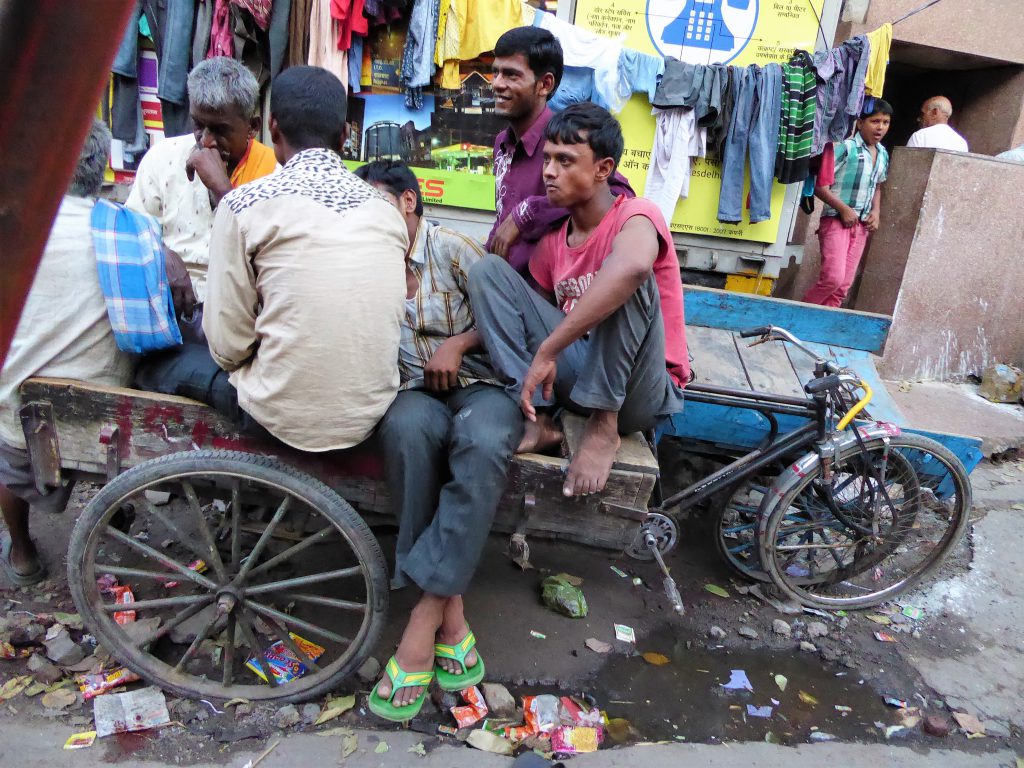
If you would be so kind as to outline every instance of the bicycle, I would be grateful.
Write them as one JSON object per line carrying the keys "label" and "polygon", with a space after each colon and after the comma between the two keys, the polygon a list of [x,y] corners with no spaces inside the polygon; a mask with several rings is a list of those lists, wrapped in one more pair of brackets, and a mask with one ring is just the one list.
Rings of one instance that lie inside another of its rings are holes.
{"label": "bicycle", "polygon": [[[805,386],[806,398],[694,384],[686,391],[687,400],[755,410],[769,421],[769,433],[759,446],[651,508],[649,520],[636,544],[646,544],[665,575],[665,590],[679,612],[683,608],[677,590],[656,545],[676,535],[674,515],[717,493],[730,492],[734,503],[719,514],[716,544],[731,567],[747,578],[772,582],[788,597],[813,608],[865,608],[896,597],[938,567],[965,534],[971,502],[970,480],[958,458],[937,442],[881,422],[854,422],[874,396],[870,386],[856,374],[820,357],[784,328],[767,326],[740,331],[740,338],[760,337],[756,344],[777,340],[792,345],[815,359],[814,376]],[[804,418],[806,422],[780,438],[776,416],[782,414]]]}

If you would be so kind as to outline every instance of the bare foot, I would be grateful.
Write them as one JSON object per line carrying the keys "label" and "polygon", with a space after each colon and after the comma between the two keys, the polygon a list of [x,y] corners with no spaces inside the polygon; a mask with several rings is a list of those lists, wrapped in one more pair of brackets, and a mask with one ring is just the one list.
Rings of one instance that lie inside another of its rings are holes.
{"label": "bare foot", "polygon": [[[437,635],[437,642],[449,645],[456,645],[462,641],[470,631],[464,616],[464,608],[462,596],[458,595],[449,599],[445,607],[443,621]],[[477,664],[477,655],[474,648],[467,656],[465,661],[466,669],[454,659],[438,658],[437,663],[448,672],[455,675],[463,674]]]}
{"label": "bare foot", "polygon": [[551,449],[560,444],[563,438],[563,434],[549,413],[538,412],[536,422],[526,420],[523,437],[515,453],[540,453]]}
{"label": "bare foot", "polygon": [[620,442],[617,425],[617,413],[608,411],[596,411],[588,418],[579,447],[568,468],[562,494],[568,497],[600,492],[604,488],[611,470]]}
{"label": "bare foot", "polygon": [[[432,670],[434,661],[433,647],[438,630],[442,622],[446,599],[431,595],[424,595],[413,610],[395,655],[398,665],[406,672],[426,672]],[[403,688],[396,692],[391,702],[394,707],[401,707],[413,703],[425,689],[421,686]],[[391,694],[393,682],[385,670],[377,688],[377,694],[386,701]]]}

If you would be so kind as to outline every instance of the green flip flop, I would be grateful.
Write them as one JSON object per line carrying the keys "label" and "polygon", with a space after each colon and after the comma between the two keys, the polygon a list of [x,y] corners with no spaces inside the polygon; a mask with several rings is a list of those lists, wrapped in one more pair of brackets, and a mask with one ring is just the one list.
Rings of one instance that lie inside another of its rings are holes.
{"label": "green flip flop", "polygon": [[[371,711],[379,717],[394,722],[406,722],[418,715],[423,705],[427,695],[427,689],[434,677],[434,671],[408,673],[401,669],[393,655],[386,665],[386,672],[392,683],[392,693],[386,699],[380,696],[377,690],[380,680],[374,687],[368,699],[368,704]],[[423,686],[423,691],[417,699],[407,705],[399,707],[391,703],[396,692],[404,688],[409,688]]]}
{"label": "green flip flop", "polygon": [[476,645],[476,640],[472,631],[468,631],[462,641],[454,646],[441,643],[434,643],[435,658],[451,659],[457,662],[462,668],[463,674],[452,674],[436,663],[434,671],[440,688],[445,691],[459,691],[478,684],[482,681],[485,675],[485,666],[481,655],[477,653],[477,663],[471,667],[467,667],[466,658]]}

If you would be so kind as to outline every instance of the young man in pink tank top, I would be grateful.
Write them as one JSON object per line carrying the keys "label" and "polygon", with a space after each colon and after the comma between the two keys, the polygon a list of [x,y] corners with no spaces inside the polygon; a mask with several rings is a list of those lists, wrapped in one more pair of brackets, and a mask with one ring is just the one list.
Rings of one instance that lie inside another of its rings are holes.
{"label": "young man in pink tank top", "polygon": [[683,409],[682,389],[689,377],[680,271],[668,228],[657,206],[645,199],[616,196],[608,186],[624,148],[619,122],[602,107],[583,102],[554,115],[546,127],[543,170],[545,190],[550,204],[569,209],[570,219],[539,242],[528,267],[540,290],[534,290],[502,259],[488,255],[470,273],[470,296],[479,331],[494,367],[529,421],[519,452],[543,450],[561,439],[553,414],[558,407],[588,415],[584,437],[566,475],[563,491],[569,497],[602,491],[620,443],[619,435],[654,427],[659,420]]}

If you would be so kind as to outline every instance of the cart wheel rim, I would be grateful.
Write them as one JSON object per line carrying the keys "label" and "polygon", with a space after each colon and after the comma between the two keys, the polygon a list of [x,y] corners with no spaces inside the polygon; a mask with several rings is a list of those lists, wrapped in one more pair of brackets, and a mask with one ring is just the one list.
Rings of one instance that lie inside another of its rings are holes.
{"label": "cart wheel rim", "polygon": [[[262,457],[213,453],[208,469],[175,470],[172,462],[165,462],[156,478],[143,464],[114,480],[89,504],[74,532],[80,558],[68,559],[76,603],[99,642],[131,670],[160,685],[196,698],[270,700],[310,698],[352,672],[365,658],[380,629],[387,579],[380,550],[364,524],[336,494],[313,478]],[[146,491],[175,492],[180,498],[161,508],[147,497]],[[123,590],[111,588],[111,576],[134,590],[130,606]],[[127,503],[135,506],[133,518],[121,523],[116,516]],[[340,586],[351,599],[335,597]],[[196,455],[179,460],[195,465]]]}

